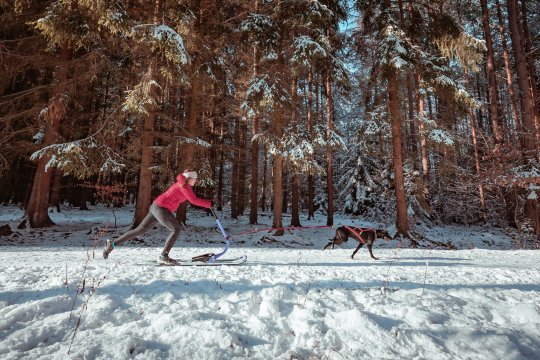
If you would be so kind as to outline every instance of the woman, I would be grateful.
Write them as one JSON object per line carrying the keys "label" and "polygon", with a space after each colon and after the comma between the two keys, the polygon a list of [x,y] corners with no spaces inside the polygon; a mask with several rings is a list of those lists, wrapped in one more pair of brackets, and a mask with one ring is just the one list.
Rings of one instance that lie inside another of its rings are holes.
{"label": "woman", "polygon": [[125,233],[114,241],[107,239],[103,253],[103,257],[107,259],[109,255],[117,245],[141,235],[147,232],[158,222],[171,231],[164,248],[159,258],[159,263],[170,264],[176,261],[169,257],[169,253],[180,233],[180,224],[173,214],[181,203],[186,200],[195,205],[206,208],[211,208],[211,201],[199,198],[193,193],[192,188],[195,184],[197,180],[197,172],[185,169],[184,173],[177,175],[177,182],[158,197],[154,201],[150,207],[147,215],[141,222],[138,227]]}

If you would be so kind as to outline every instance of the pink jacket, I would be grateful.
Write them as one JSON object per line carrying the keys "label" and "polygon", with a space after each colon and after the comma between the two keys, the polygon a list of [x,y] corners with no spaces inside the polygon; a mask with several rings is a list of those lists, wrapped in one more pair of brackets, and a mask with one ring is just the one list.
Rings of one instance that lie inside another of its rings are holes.
{"label": "pink jacket", "polygon": [[180,185],[185,183],[185,178],[181,173],[177,177],[177,182],[175,183],[159,196],[154,200],[154,203],[169,210],[173,213],[178,208],[179,204],[187,200],[192,204],[202,207],[207,208],[211,208],[211,201],[199,198],[194,194],[190,185],[187,183],[183,189]]}

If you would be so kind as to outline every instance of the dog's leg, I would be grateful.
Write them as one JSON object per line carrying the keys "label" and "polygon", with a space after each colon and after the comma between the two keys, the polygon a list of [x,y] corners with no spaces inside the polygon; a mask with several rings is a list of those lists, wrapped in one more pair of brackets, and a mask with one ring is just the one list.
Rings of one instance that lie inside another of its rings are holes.
{"label": "dog's leg", "polygon": [[372,248],[373,244],[374,243],[370,242],[368,244],[368,249],[371,256],[371,258],[376,259],[374,260],[378,260],[378,258],[373,255]]}
{"label": "dog's leg", "polygon": [[365,243],[359,242],[359,244],[355,250],[354,251],[352,255],[351,254],[351,259],[354,259],[354,256],[364,244]]}
{"label": "dog's leg", "polygon": [[331,245],[332,245],[332,250],[334,247],[334,243],[335,242],[331,241],[322,249],[325,250]]}

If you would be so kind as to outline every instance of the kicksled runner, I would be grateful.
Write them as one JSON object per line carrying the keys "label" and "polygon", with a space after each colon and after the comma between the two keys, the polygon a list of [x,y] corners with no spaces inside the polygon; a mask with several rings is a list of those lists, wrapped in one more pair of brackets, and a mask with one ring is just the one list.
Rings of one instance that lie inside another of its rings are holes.
{"label": "kicksled runner", "polygon": [[204,261],[204,259],[198,260],[196,259],[202,257],[206,257],[210,254],[206,254],[190,259],[180,259],[173,263],[168,264],[157,262],[150,262],[143,265],[152,265],[161,267],[174,266],[222,266],[241,265],[247,262],[247,256],[243,255],[239,257],[224,259],[216,259],[213,261]]}

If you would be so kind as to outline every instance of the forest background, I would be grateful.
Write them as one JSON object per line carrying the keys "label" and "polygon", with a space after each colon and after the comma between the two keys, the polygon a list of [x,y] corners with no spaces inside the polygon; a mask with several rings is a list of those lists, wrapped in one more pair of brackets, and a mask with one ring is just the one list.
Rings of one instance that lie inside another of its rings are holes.
{"label": "forest background", "polygon": [[[283,213],[291,213],[291,226],[302,226],[301,213],[311,219],[317,210],[326,214],[327,225],[332,225],[335,211],[395,226],[395,233],[417,241],[422,235],[418,225],[436,223],[483,224],[505,228],[533,244],[540,234],[538,199],[540,180],[539,84],[537,74],[540,52],[540,2],[527,0],[340,1],[336,0],[214,0],[150,1],[62,0],[50,1],[0,0],[0,202],[24,206],[26,215],[19,225],[36,228],[52,225],[48,210],[65,202],[86,210],[88,204],[101,203],[116,207],[135,203],[134,226],[145,216],[153,198],[171,184],[178,173],[189,167],[199,172],[198,195],[214,200],[216,207],[229,209],[232,219],[247,213],[251,224],[257,224],[259,212],[271,210],[276,236],[283,232]],[[186,224],[186,206],[177,211],[178,220]]]}

